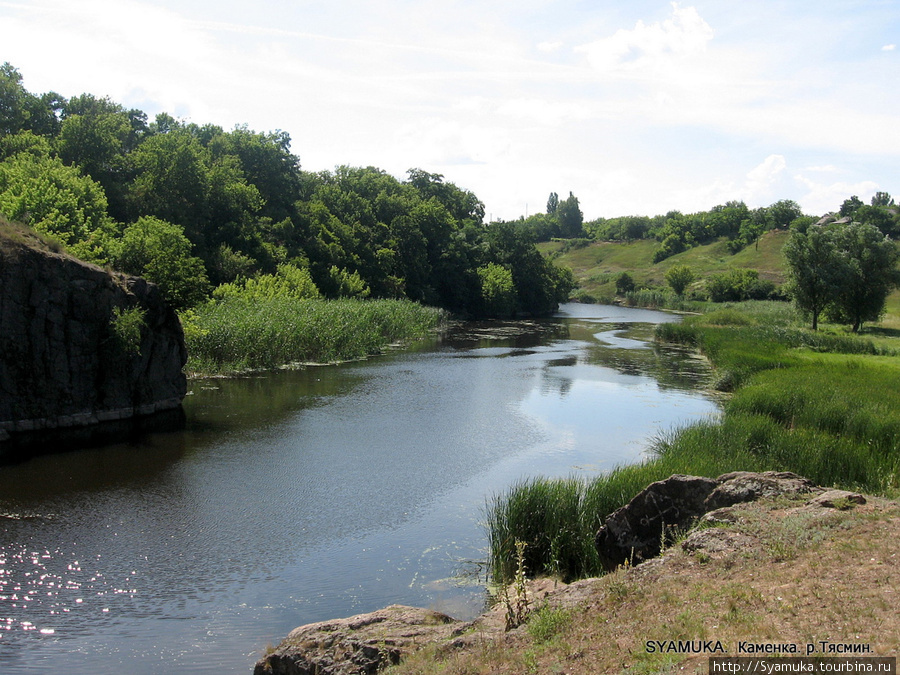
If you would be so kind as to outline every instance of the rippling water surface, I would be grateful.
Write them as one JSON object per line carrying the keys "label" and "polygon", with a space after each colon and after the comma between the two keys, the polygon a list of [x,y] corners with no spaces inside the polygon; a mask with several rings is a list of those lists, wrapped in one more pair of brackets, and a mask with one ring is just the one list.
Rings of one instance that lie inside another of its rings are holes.
{"label": "rippling water surface", "polygon": [[716,414],[716,406],[696,389],[705,376],[704,365],[684,353],[649,345],[652,324],[676,319],[663,313],[598,306],[567,305],[556,320],[463,325],[440,341],[364,362],[239,378],[194,381],[185,404],[187,423],[182,431],[147,435],[136,442],[43,457],[0,469],[0,672],[131,673],[203,672],[248,673],[263,649],[300,624],[373,610],[393,602],[433,607],[462,618],[474,616],[485,602],[481,568],[486,542],[480,523],[486,498],[520,479],[536,475],[592,475],[622,463],[638,461],[655,432]]}

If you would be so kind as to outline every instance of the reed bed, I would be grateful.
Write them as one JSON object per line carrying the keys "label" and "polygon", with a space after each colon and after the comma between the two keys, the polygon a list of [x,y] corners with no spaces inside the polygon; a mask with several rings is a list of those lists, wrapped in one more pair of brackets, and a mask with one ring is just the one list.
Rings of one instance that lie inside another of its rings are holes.
{"label": "reed bed", "polygon": [[192,373],[215,374],[238,372],[253,369],[269,369],[296,363],[329,363],[357,359],[382,352],[391,344],[424,337],[437,328],[444,319],[443,311],[403,300],[363,300],[349,299],[333,300],[273,298],[251,302],[240,298],[230,298],[217,302],[213,301],[182,317],[189,357],[186,369]]}

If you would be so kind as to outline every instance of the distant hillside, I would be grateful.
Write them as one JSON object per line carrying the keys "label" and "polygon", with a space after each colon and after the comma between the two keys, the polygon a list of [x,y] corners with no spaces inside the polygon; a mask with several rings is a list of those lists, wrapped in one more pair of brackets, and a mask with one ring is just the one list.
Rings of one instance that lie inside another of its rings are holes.
{"label": "distant hillside", "polygon": [[692,287],[699,288],[709,275],[726,271],[731,268],[757,269],[761,278],[780,284],[785,281],[785,264],[781,251],[789,233],[784,229],[765,233],[757,246],[751,245],[734,255],[729,252],[724,240],[695,247],[656,263],[652,262],[654,252],[659,248],[659,241],[643,239],[627,243],[615,242],[592,242],[583,247],[566,249],[571,245],[567,241],[554,241],[538,245],[542,252],[553,257],[557,263],[571,268],[579,287],[577,293],[600,299],[613,297],[615,293],[615,280],[623,272],[629,272],[638,287],[665,287],[665,271],[676,265],[690,265],[698,276]]}

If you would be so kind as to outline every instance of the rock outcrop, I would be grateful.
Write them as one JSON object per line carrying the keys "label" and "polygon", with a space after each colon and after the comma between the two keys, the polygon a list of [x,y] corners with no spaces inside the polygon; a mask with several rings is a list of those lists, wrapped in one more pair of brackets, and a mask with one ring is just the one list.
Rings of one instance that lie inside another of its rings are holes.
{"label": "rock outcrop", "polygon": [[[179,409],[187,388],[182,368],[187,358],[183,334],[176,313],[165,303],[157,287],[142,279],[116,274],[29,242],[0,236],[0,458],[8,455],[16,444],[38,432],[82,428],[104,422],[135,419],[165,410]],[[135,310],[143,317],[133,327],[131,344],[125,344],[115,328],[116,311]]]}
{"label": "rock outcrop", "polygon": [[596,543],[602,558],[610,569],[627,562],[632,564],[656,557],[669,539],[691,527],[701,516],[737,504],[754,501],[766,497],[774,497],[823,491],[810,481],[790,472],[732,472],[713,479],[694,476],[675,475],[651,484],[625,505],[610,515],[597,534]]}
{"label": "rock outcrop", "polygon": [[381,610],[348,618],[305,625],[293,630],[278,647],[257,663],[254,675],[343,675],[376,674],[386,665],[398,663],[402,655],[427,643],[450,639],[457,635],[464,624],[444,614],[430,610],[399,605],[392,605]]}

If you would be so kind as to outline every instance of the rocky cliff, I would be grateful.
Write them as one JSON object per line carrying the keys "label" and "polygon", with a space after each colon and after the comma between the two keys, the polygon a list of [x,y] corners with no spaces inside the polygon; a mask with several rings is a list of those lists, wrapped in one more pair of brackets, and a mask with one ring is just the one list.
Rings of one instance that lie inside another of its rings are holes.
{"label": "rocky cliff", "polygon": [[[135,419],[165,410],[179,409],[187,388],[182,368],[187,358],[183,335],[176,313],[165,303],[157,287],[142,279],[112,273],[54,250],[23,229],[0,222],[0,459],[17,443],[34,432],[83,428],[107,421]],[[124,311],[129,325],[116,317]]]}

